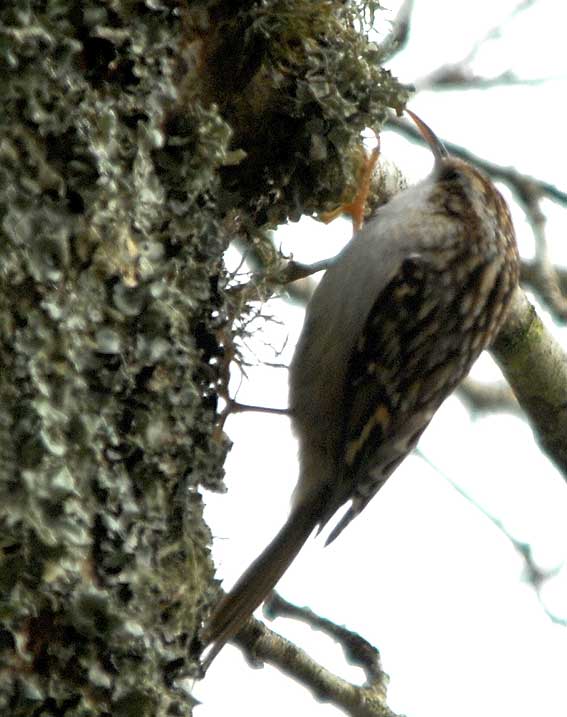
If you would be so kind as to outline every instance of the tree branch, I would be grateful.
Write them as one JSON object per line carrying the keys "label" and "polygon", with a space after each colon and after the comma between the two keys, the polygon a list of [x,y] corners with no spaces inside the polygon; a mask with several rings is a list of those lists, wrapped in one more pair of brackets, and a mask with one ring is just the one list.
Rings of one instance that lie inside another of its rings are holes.
{"label": "tree branch", "polygon": [[302,621],[314,629],[319,630],[340,644],[348,662],[361,668],[365,673],[367,684],[374,685],[376,689],[381,689],[385,700],[388,677],[383,671],[378,649],[358,634],[325,618],[318,615],[309,608],[297,606],[285,600],[274,590],[265,602],[263,609],[264,614],[271,620],[277,617],[285,617]]}
{"label": "tree branch", "polygon": [[460,63],[456,63],[443,66],[417,81],[415,85],[417,90],[470,90],[489,89],[502,86],[521,86],[542,84],[548,78],[532,78],[528,79],[519,77],[510,70],[505,71],[492,77],[478,75],[469,67]]}
{"label": "tree branch", "polygon": [[458,388],[458,395],[467,405],[471,411],[484,412],[505,411],[516,414],[521,413],[520,408],[513,392],[505,381],[498,384],[488,384],[479,382],[474,380],[469,377],[464,380]]}
{"label": "tree branch", "polygon": [[397,717],[386,705],[385,698],[387,677],[380,669],[364,686],[355,685],[337,676],[317,663],[303,650],[285,638],[271,630],[258,620],[251,618],[233,641],[245,654],[252,663],[267,662],[305,686],[319,701],[331,703],[353,717]]}
{"label": "tree branch", "polygon": [[489,29],[482,37],[475,42],[469,51],[461,60],[441,66],[415,82],[415,86],[418,91],[426,89],[435,90],[458,89],[462,90],[479,89],[485,89],[498,86],[525,85],[541,84],[546,78],[539,79],[535,78],[525,79],[517,77],[513,71],[507,70],[492,77],[481,76],[475,73],[472,66],[479,53],[486,43],[501,36],[503,27],[511,21],[519,14],[528,10],[535,4],[535,0],[522,0],[508,15],[505,19]]}
{"label": "tree branch", "polygon": [[567,353],[545,327],[522,290],[518,288],[513,296],[511,308],[505,323],[491,351],[526,414],[540,446],[563,474],[567,478]]}
{"label": "tree branch", "polygon": [[414,0],[404,0],[392,24],[391,30],[379,47],[383,53],[385,59],[389,60],[404,48],[407,43],[410,32],[411,20],[414,4]]}
{"label": "tree branch", "polygon": [[[522,285],[532,288],[536,293],[541,293],[542,289],[541,284],[541,271],[539,265],[533,261],[523,261],[521,267],[521,281]],[[567,269],[556,268],[557,282],[562,294],[567,295]]]}

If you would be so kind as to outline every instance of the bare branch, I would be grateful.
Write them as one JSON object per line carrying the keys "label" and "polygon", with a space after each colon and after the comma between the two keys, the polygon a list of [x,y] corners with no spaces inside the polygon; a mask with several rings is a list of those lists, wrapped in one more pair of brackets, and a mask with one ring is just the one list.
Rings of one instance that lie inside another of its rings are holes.
{"label": "bare branch", "polygon": [[233,287],[229,290],[229,295],[241,302],[248,302],[255,299],[265,299],[280,288],[285,287],[290,298],[302,304],[307,304],[314,290],[314,284],[308,280],[311,276],[326,269],[333,262],[333,258],[319,261],[312,264],[303,264],[292,259],[287,260],[282,257],[275,271],[260,271],[252,275],[248,281]]}
{"label": "bare branch", "polygon": [[550,308],[557,319],[565,321],[567,317],[567,296],[563,293],[560,283],[558,273],[549,256],[549,249],[545,230],[546,218],[540,206],[541,202],[539,198],[533,197],[530,202],[526,204],[526,208],[535,239],[536,253],[535,265],[538,270],[538,286],[541,297]]}
{"label": "bare branch", "polygon": [[471,411],[482,412],[486,412],[505,411],[516,414],[521,413],[519,405],[515,397],[513,392],[506,383],[492,384],[481,383],[470,378],[466,378],[460,385],[458,389],[458,395],[467,405]]}
{"label": "bare branch", "polygon": [[[536,262],[523,261],[521,267],[521,281],[523,285],[532,289],[537,293],[542,293],[541,278],[541,269]],[[567,270],[555,267],[555,271],[559,288],[562,294],[567,295]]]}
{"label": "bare branch", "polygon": [[281,279],[283,284],[287,284],[310,276],[314,274],[327,269],[333,262],[335,258],[331,258],[308,264],[304,264],[291,260],[281,274]]}
{"label": "bare branch", "polygon": [[333,704],[353,717],[397,717],[385,704],[385,675],[380,671],[380,678],[375,680],[373,684],[361,686],[355,685],[337,676],[317,663],[302,649],[268,628],[261,621],[251,618],[233,641],[246,655],[253,664],[264,662],[271,664],[309,689],[317,700]]}
{"label": "bare branch", "polygon": [[544,602],[541,594],[541,590],[538,590],[537,593],[538,600],[542,608],[547,616],[553,623],[563,627],[567,627],[567,618],[560,617],[554,613],[546,606]]}
{"label": "bare branch", "polygon": [[415,82],[416,90],[469,90],[488,89],[500,86],[529,86],[538,85],[546,82],[550,78],[522,78],[508,70],[492,77],[479,76],[468,66],[461,63],[455,63],[442,66]]}
{"label": "bare branch", "polygon": [[414,0],[404,0],[392,25],[391,30],[380,46],[385,61],[390,59],[403,49],[407,43],[410,32],[411,18],[414,5]]}
{"label": "bare branch", "polygon": [[258,412],[268,414],[289,416],[290,412],[288,408],[281,408],[262,406],[250,405],[241,403],[233,399],[229,399],[227,402],[229,407],[228,413]]}
{"label": "bare branch", "polygon": [[536,0],[525,0],[517,5],[505,18],[496,25],[490,28],[480,39],[475,42],[467,54],[460,61],[441,66],[415,82],[416,90],[431,89],[439,90],[452,89],[468,90],[473,89],[486,89],[497,86],[524,85],[531,85],[540,84],[550,78],[532,79],[523,79],[518,77],[511,70],[507,70],[494,77],[485,77],[477,75],[472,68],[472,64],[483,47],[490,41],[501,37],[503,28],[519,14],[526,11],[534,5]]}
{"label": "bare branch", "polygon": [[520,14],[530,9],[538,0],[521,0],[508,14],[504,19],[497,24],[491,27],[472,47],[468,54],[463,60],[463,62],[470,64],[477,56],[482,47],[489,41],[501,38],[503,28],[513,20]]}
{"label": "bare branch", "polygon": [[299,620],[324,633],[340,644],[348,662],[363,669],[366,676],[367,684],[381,690],[385,701],[388,678],[382,669],[379,650],[357,633],[351,631],[346,628],[318,615],[308,608],[304,607],[299,607],[283,599],[275,590],[270,595],[264,604],[263,612],[270,619],[274,619],[279,616]]}

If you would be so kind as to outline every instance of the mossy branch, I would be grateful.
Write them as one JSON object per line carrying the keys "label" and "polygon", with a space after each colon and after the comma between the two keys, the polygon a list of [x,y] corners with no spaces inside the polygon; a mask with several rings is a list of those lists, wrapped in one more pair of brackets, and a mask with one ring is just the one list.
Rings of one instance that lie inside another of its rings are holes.
{"label": "mossy branch", "polygon": [[544,451],[567,478],[567,353],[544,324],[522,290],[515,292],[507,319],[492,349],[492,353],[515,393],[518,400],[525,412],[536,437]]}

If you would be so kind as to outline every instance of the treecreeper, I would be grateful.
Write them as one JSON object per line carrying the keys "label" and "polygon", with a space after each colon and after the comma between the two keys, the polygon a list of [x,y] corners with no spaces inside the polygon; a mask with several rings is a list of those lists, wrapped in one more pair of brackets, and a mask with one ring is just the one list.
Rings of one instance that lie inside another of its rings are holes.
{"label": "treecreeper", "polygon": [[470,164],[450,154],[426,124],[408,111],[434,155],[434,170],[427,179],[395,196],[358,231],[326,272],[307,307],[304,325],[290,369],[289,409],[299,445],[300,472],[289,518],[270,544],[215,607],[202,635],[203,644],[208,647],[207,666],[226,642],[234,637],[281,577],[315,528],[322,529],[342,505],[350,501],[348,511],[332,530],[327,543],[333,540],[373,497],[413,448],[442,402],[466,375],[475,360],[493,341],[503,323],[519,276],[519,259],[510,212],[503,198],[488,177]]}

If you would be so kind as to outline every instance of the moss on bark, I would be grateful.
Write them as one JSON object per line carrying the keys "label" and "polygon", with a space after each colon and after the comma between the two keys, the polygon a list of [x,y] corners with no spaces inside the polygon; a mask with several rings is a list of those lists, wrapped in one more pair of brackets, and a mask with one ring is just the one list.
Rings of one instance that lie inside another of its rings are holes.
{"label": "moss on bark", "polygon": [[202,612],[214,593],[213,568],[209,556],[210,535],[202,517],[201,488],[222,489],[222,468],[229,442],[215,427],[217,396],[227,380],[222,364],[236,309],[226,293],[222,254],[236,234],[260,245],[268,226],[337,204],[360,164],[360,130],[381,127],[387,106],[400,110],[407,93],[380,65],[380,51],[358,30],[356,8],[345,2],[228,2],[9,0],[0,8],[0,86],[3,105],[0,117],[0,389],[0,713],[15,715],[184,715],[192,712],[181,678],[195,668],[189,653]]}

